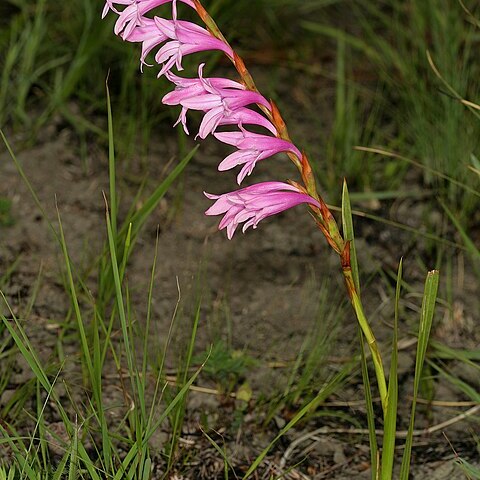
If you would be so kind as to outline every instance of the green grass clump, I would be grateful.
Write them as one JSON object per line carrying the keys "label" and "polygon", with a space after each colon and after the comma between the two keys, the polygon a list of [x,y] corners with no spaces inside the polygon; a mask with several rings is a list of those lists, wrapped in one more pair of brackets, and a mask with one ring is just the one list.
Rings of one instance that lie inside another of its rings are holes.
{"label": "green grass clump", "polygon": [[[13,161],[48,225],[63,256],[65,287],[71,305],[65,321],[59,326],[57,350],[47,363],[41,360],[28,335],[28,321],[38,288],[34,289],[30,305],[15,313],[4,294],[0,292],[2,305],[0,309],[1,331],[6,337],[0,348],[0,353],[5,359],[2,367],[21,355],[31,371],[33,377],[18,389],[3,410],[0,443],[11,452],[11,463],[2,470],[8,478],[18,472],[21,478],[77,478],[81,475],[92,479],[111,478],[149,478],[152,461],[151,438],[160,426],[168,424],[184,410],[185,398],[201,367],[191,374],[189,369],[196,332],[194,327],[184,362],[180,368],[182,381],[175,386],[169,386],[164,371],[166,354],[170,338],[165,339],[161,357],[149,355],[158,345],[152,346],[151,304],[157,258],[155,253],[148,296],[147,318],[142,327],[137,323],[126,276],[128,261],[140,230],[169,188],[191,159],[196,149],[189,153],[143,203],[140,208],[132,207],[121,226],[117,219],[118,193],[116,189],[112,117],[109,113],[110,161],[110,205],[106,210],[107,239],[104,254],[100,256],[97,297],[93,295],[71,261],[59,211],[57,216],[58,230],[53,226],[15,155],[2,132],[2,136]],[[106,373],[116,371],[116,380],[124,400],[114,406],[106,398]],[[178,431],[178,421],[169,445],[159,446],[173,459]],[[64,352],[72,338],[78,355],[73,359],[66,356]],[[10,370],[2,368],[0,382],[2,390],[8,385]],[[45,420],[47,410],[60,420],[57,425]],[[35,411],[23,415],[31,401],[36,406]],[[112,423],[112,411],[119,412],[120,420]],[[57,393],[60,383],[68,401]],[[68,378],[74,371],[73,377],[80,385],[74,386]],[[119,454],[119,444],[126,454]],[[77,396],[80,387],[81,401]],[[111,112],[109,100],[107,111]]]}
{"label": "green grass clump", "polygon": [[80,134],[108,138],[106,133],[95,117],[105,118],[104,87],[108,75],[115,105],[120,104],[124,113],[116,116],[116,123],[125,133],[118,147],[131,153],[131,146],[136,138],[144,143],[153,123],[166,116],[160,101],[167,83],[156,79],[153,71],[141,76],[137,49],[119,40],[112,34],[114,17],[102,22],[100,17],[102,5],[92,0],[82,0],[76,3],[39,1],[33,2],[12,2],[13,7],[6,10],[8,24],[0,30],[0,48],[5,54],[0,57],[0,126],[8,124],[20,129],[28,129],[31,141],[36,138],[41,128],[56,113]]}
{"label": "green grass clump", "polygon": [[221,340],[213,344],[212,348],[206,352],[195,357],[197,363],[204,363],[208,357],[209,360],[204,367],[203,374],[217,383],[221,392],[225,394],[232,393],[249,369],[253,368],[257,363],[255,359],[244,352],[233,350]]}
{"label": "green grass clump", "polygon": [[[408,157],[416,159],[423,167],[423,182],[451,204],[464,225],[478,208],[478,196],[458,184],[473,186],[476,180],[469,169],[478,156],[478,127],[459,98],[477,100],[480,93],[478,81],[480,66],[475,51],[478,32],[459,2],[455,0],[413,0],[406,2],[389,2],[359,4],[353,1],[351,6],[355,25],[337,29],[325,23],[310,21],[304,22],[305,29],[334,39],[351,47],[348,62],[355,66],[365,61],[375,73],[382,92],[381,110],[377,115],[376,131],[380,131],[368,144],[381,143]],[[455,97],[436,76],[434,67],[456,93]],[[344,85],[343,68],[339,68],[337,82]],[[343,92],[340,105],[344,105],[346,96]],[[383,126],[387,126],[386,135],[381,133]],[[365,131],[365,123],[361,124],[360,131]],[[340,58],[336,61],[341,65],[345,62]],[[342,2],[340,8],[345,8],[346,2]],[[341,113],[346,107],[340,107]]]}

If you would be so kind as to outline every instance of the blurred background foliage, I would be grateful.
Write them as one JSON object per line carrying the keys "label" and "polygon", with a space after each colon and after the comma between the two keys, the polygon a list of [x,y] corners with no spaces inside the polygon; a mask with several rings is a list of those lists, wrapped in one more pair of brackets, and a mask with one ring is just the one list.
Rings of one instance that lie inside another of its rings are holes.
{"label": "blurred background foliage", "polygon": [[[469,111],[459,99],[466,99],[478,105],[480,62],[477,54],[480,37],[478,3],[458,0],[419,0],[366,2],[357,0],[205,0],[205,4],[227,36],[257,74],[261,90],[284,106],[290,127],[316,162],[322,186],[337,202],[339,179],[347,175],[352,189],[367,192],[372,201],[396,197],[406,175],[417,172],[425,189],[421,195],[445,200],[464,226],[478,220],[478,184],[479,154],[478,110]],[[61,2],[49,0],[3,0],[0,5],[0,125],[28,131],[33,142],[45,123],[55,115],[72,125],[83,138],[93,135],[106,140],[105,80],[108,75],[117,126],[122,132],[119,148],[142,144],[146,149],[150,132],[170,125],[175,113],[161,106],[161,98],[169,85],[150,68],[141,76],[138,61],[139,50],[112,35],[114,15],[102,22],[100,16],[103,2],[96,0]],[[402,159],[355,150],[356,145],[370,146],[377,145],[406,157]],[[319,110],[318,98],[326,98],[325,111]],[[218,55],[213,55],[209,65],[224,62]],[[301,110],[291,105],[294,99],[301,101]],[[429,62],[427,51],[438,73]],[[185,7],[187,17],[192,13]]]}

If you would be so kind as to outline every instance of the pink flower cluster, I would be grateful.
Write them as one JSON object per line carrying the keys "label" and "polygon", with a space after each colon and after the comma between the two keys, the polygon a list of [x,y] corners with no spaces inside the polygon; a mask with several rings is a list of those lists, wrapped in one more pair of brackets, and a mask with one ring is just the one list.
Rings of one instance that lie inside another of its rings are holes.
{"label": "pink flower cluster", "polygon": [[[114,30],[123,40],[142,44],[141,67],[150,66],[146,60],[149,54],[154,53],[154,60],[160,66],[159,77],[164,76],[175,86],[174,90],[163,97],[162,102],[167,105],[182,107],[176,125],[181,124],[188,135],[187,116],[188,110],[196,110],[204,113],[197,136],[203,139],[212,134],[216,139],[237,149],[220,163],[218,170],[223,171],[241,167],[237,177],[238,185],[253,172],[256,163],[283,151],[295,155],[300,162],[302,156],[295,144],[278,137],[277,129],[267,117],[250,107],[255,105],[272,112],[271,103],[258,92],[247,89],[242,83],[224,78],[205,78],[203,74],[204,64],[198,67],[198,78],[186,78],[176,75],[172,70],[183,71],[182,60],[185,55],[212,50],[220,50],[233,60],[234,53],[229,45],[214,36],[207,30],[191,22],[177,19],[177,0],[107,0],[103,12],[103,18],[110,10],[118,15]],[[255,228],[262,219],[303,203],[307,203],[319,207],[318,202],[295,186],[281,182],[263,182],[218,196],[205,193],[206,197],[216,201],[206,212],[207,216],[225,214],[218,228],[226,228],[228,239],[232,238],[239,224],[244,223],[243,231],[250,227]],[[172,2],[172,19],[166,19],[155,15],[147,16],[154,8]],[[266,130],[264,134],[250,132],[245,125],[256,125]],[[237,126],[237,131],[217,131],[219,126]],[[178,0],[194,9],[196,4],[191,0]]]}

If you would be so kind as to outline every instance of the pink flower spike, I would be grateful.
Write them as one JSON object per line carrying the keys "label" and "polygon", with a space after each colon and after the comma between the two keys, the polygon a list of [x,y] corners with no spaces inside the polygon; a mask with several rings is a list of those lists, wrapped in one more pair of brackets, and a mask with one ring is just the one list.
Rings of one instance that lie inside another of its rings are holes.
{"label": "pink flower spike", "polygon": [[206,215],[224,215],[219,225],[220,230],[226,228],[228,240],[232,238],[239,224],[244,223],[242,231],[245,232],[250,227],[256,228],[259,222],[265,218],[276,214],[303,203],[307,203],[319,207],[319,203],[313,198],[289,184],[281,182],[264,182],[221,195],[214,195],[203,192],[208,198],[216,202],[206,211]]}
{"label": "pink flower spike", "polygon": [[301,154],[297,147],[290,142],[282,139],[265,135],[253,133],[241,128],[241,132],[227,132],[215,133],[214,136],[220,141],[237,147],[239,150],[231,154],[224,159],[218,167],[218,171],[224,171],[232,169],[239,165],[244,165],[238,175],[237,180],[239,185],[246,176],[252,173],[257,162],[270,157],[281,152],[291,152],[301,159]]}

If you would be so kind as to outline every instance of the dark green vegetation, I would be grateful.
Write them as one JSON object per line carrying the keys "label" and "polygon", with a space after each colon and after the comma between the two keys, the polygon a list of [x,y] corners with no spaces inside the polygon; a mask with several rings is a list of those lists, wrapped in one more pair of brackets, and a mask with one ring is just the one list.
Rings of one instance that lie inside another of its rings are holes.
{"label": "dark green vegetation", "polygon": [[[154,464],[153,479],[175,472],[196,478],[231,478],[245,473],[261,451],[307,405],[315,405],[295,427],[305,435],[323,425],[332,430],[353,426],[364,434],[345,441],[355,463],[370,462],[370,453],[353,449],[352,444],[368,445],[367,420],[361,400],[359,360],[354,329],[341,336],[352,317],[332,269],[324,283],[302,284],[302,314],[310,320],[304,339],[290,348],[288,336],[277,361],[265,361],[260,341],[249,347],[236,340],[232,303],[239,292],[209,293],[204,276],[217,261],[215,249],[195,267],[194,283],[175,308],[175,295],[170,299],[174,326],[158,335],[152,297],[164,286],[155,284],[155,272],[176,261],[158,254],[139,307],[135,282],[127,278],[132,257],[149,243],[144,230],[169,195],[168,212],[160,218],[167,230],[184,209],[193,141],[170,129],[176,113],[160,104],[169,85],[150,68],[140,75],[137,48],[112,35],[113,15],[101,22],[101,1],[1,0],[0,5],[0,127],[19,153],[52,138],[43,136],[50,125],[73,134],[74,164],[86,171],[95,146],[105,152],[114,138],[117,155],[109,158],[108,230],[97,227],[104,244],[88,262],[73,262],[58,219],[36,207],[55,245],[61,262],[53,281],[63,289],[64,311],[50,310],[45,320],[56,336],[47,362],[37,354],[44,338],[33,327],[45,268],[31,267],[28,297],[21,294],[22,255],[11,244],[0,243],[0,287],[9,303],[0,299],[0,461],[6,462],[0,478],[149,478]],[[387,357],[393,322],[393,304],[406,319],[400,326],[400,430],[407,429],[415,366],[408,361],[418,327],[421,284],[428,268],[441,269],[440,299],[421,379],[417,375],[420,429],[439,422],[432,409],[447,405],[442,421],[476,408],[479,402],[478,295],[480,280],[480,143],[480,12],[474,0],[384,0],[376,2],[333,0],[213,0],[204,3],[251,69],[261,90],[279,103],[293,138],[311,154],[327,201],[340,204],[342,177],[347,177],[354,208],[363,291],[377,327],[384,328],[383,353]],[[452,448],[469,457],[456,460],[466,478],[478,478],[478,409],[453,433],[436,439],[440,453],[413,449],[414,466],[441,458],[450,463]],[[301,454],[278,460],[294,437],[289,437],[263,467],[265,478],[299,478],[295,468],[289,477],[288,467],[304,460]],[[152,156],[153,145],[173,136],[177,145],[175,164],[165,164],[150,179],[147,163],[163,160]],[[208,395],[221,399],[213,410],[193,414],[187,396],[191,386],[209,385]],[[7,187],[0,192],[0,231],[4,239],[17,220]],[[209,450],[221,461],[220,472],[192,467]],[[184,436],[193,422],[204,434],[196,450],[187,450]],[[397,262],[405,254],[405,266],[400,307],[395,288]],[[216,75],[231,72],[226,62],[214,54],[207,64]],[[115,137],[109,135],[105,82],[108,73]],[[238,433],[250,447],[241,460],[231,459]],[[315,269],[327,254],[322,242],[309,261]],[[227,264],[218,279],[226,286],[238,272]],[[295,467],[316,478],[318,462]],[[16,372],[19,363],[32,374],[19,381]],[[261,367],[277,374],[252,381]],[[264,233],[261,228],[244,240],[255,244]],[[21,175],[34,180],[35,171],[18,168]],[[385,303],[391,305],[392,315],[380,316]],[[209,333],[205,341],[205,326],[197,327],[205,315]],[[161,425],[166,438],[154,438]],[[279,267],[271,276],[279,278],[285,272]],[[2,162],[13,164],[11,157],[2,155]],[[206,184],[197,181],[198,196]]]}

